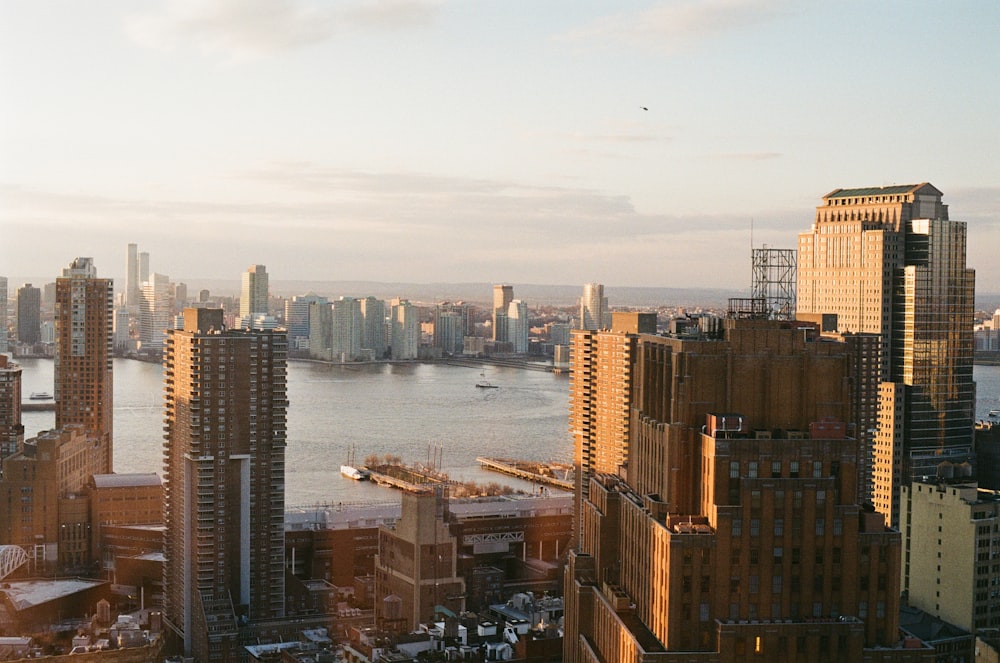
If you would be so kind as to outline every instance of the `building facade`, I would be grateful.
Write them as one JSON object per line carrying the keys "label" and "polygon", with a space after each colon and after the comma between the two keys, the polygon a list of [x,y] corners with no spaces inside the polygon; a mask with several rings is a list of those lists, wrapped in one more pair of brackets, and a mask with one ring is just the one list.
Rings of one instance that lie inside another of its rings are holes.
{"label": "building facade", "polygon": [[56,350],[54,369],[55,425],[58,430],[70,424],[81,424],[92,438],[102,460],[96,473],[109,473],[113,471],[113,334],[114,316],[112,279],[99,278],[91,258],[76,258],[56,282],[55,331]]}
{"label": "building facade", "polygon": [[4,354],[0,354],[0,460],[20,450],[24,439],[24,427],[21,421],[21,382],[22,370],[20,366],[12,361]]}
{"label": "building facade", "polygon": [[264,265],[251,265],[242,275],[239,313],[240,319],[240,326],[246,327],[251,326],[258,317],[268,315],[268,303],[269,291],[268,274]]}
{"label": "building facade", "polygon": [[966,223],[950,220],[940,191],[928,183],[912,185],[835,190],[823,197],[810,231],[799,235],[798,292],[797,311],[800,318],[818,320],[827,315],[825,327],[832,326],[840,333],[872,333],[880,337],[878,368],[882,384],[877,426],[860,432],[862,446],[871,449],[871,500],[893,525],[898,524],[900,488],[923,476],[936,476],[948,466],[973,461],[973,423],[975,391],[972,379],[973,339],[974,271],[966,267]]}
{"label": "building facade", "polygon": [[995,633],[1000,624],[1000,492],[978,488],[975,483],[955,484],[940,482],[918,481],[902,488],[903,560],[901,583],[910,605],[972,633],[987,631]]}
{"label": "building facade", "polygon": [[826,661],[933,660],[933,650],[918,641],[905,651],[898,630],[900,535],[885,525],[883,516],[857,505],[857,441],[846,433],[850,416],[849,353],[845,344],[813,342],[792,322],[728,320],[721,340],[690,340],[640,335],[630,381],[630,445],[617,474],[595,473],[581,505],[580,545],[570,556],[566,574],[565,661]]}
{"label": "building facade", "polygon": [[580,301],[580,309],[579,328],[587,330],[599,330],[608,328],[611,322],[607,299],[604,295],[604,285],[597,283],[588,283],[583,286],[583,294]]}
{"label": "building facade", "polygon": [[173,304],[169,277],[155,272],[142,285],[140,299],[140,322],[139,326],[140,334],[140,348],[148,351],[157,352],[162,350],[167,330],[174,327]]}
{"label": "building facade", "polygon": [[492,319],[493,341],[504,342],[509,340],[507,336],[508,332],[508,327],[506,318],[510,304],[513,300],[513,286],[509,285],[493,285],[493,305],[492,309],[493,313]]}
{"label": "building facade", "polygon": [[286,335],[282,332],[239,330],[223,331],[222,309],[186,309],[184,329],[169,331],[164,359],[165,387],[164,499],[165,551],[165,619],[183,644],[184,652],[201,662],[239,660],[239,629],[246,624],[284,617],[284,457],[286,438]]}
{"label": "building facade", "polygon": [[27,283],[17,290],[17,339],[20,344],[32,345],[41,341],[41,290],[30,283]]}
{"label": "building facade", "polygon": [[405,360],[416,359],[418,355],[420,334],[419,317],[419,309],[407,300],[395,299],[391,302],[390,342],[391,346],[391,358],[395,360]]}

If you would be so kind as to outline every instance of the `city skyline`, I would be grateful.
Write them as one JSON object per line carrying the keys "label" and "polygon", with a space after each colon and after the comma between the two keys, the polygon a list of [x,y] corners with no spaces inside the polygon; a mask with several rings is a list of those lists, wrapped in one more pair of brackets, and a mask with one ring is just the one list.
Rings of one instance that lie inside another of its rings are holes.
{"label": "city skyline", "polygon": [[135,241],[169,272],[189,280],[231,278],[258,261],[283,280],[344,280],[579,284],[594,281],[608,286],[742,287],[750,272],[751,222],[754,246],[792,247],[817,198],[837,187],[935,182],[969,226],[969,265],[977,269],[980,292],[1000,292],[1000,271],[989,253],[1000,241],[1000,225],[995,216],[1000,166],[987,157],[1000,142],[996,123],[1000,91],[982,83],[1000,62],[994,35],[1000,27],[1000,8],[987,2],[948,6],[894,2],[829,6],[745,0],[635,4],[629,12],[553,2],[526,12],[500,4],[344,2],[331,6],[291,0],[283,2],[116,2],[85,8],[49,2],[7,4],[0,11],[0,93],[15,102],[0,108],[0,215],[7,239],[0,253],[8,277],[56,274],[68,256],[89,255],[113,278],[123,279],[122,245]]}

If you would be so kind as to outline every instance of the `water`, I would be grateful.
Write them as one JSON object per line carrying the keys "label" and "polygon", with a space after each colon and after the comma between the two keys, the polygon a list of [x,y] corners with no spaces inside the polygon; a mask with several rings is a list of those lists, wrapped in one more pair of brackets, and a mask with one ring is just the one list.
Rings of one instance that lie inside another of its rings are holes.
{"label": "water", "polygon": [[[369,455],[393,454],[408,462],[427,462],[440,447],[442,469],[453,478],[484,483],[495,482],[530,491],[531,484],[480,469],[474,458],[480,455],[571,462],[573,441],[568,431],[568,377],[545,372],[489,366],[487,377],[500,389],[476,389],[481,369],[439,364],[376,364],[346,367],[292,361],[288,367],[288,445],[286,453],[286,505],[398,500],[397,491],[365,482],[355,482],[341,476],[339,470],[352,446],[359,464]],[[157,364],[115,359],[115,472],[162,472],[162,368]],[[52,361],[26,358],[19,362],[23,367],[22,390],[25,395],[35,391],[52,391]],[[22,418],[28,437],[54,426],[53,412],[24,412]]]}
{"label": "water", "polygon": [[[290,505],[394,500],[397,494],[390,489],[341,477],[338,469],[347,459],[348,448],[355,447],[358,463],[371,454],[395,454],[407,462],[428,461],[430,446],[443,449],[443,469],[453,478],[483,483],[496,482],[531,491],[530,484],[480,469],[474,458],[481,455],[570,462],[573,442],[568,431],[568,378],[564,375],[497,367],[488,368],[488,378],[500,389],[475,389],[480,369],[437,364],[379,364],[345,367],[290,361],[288,371],[288,446],[286,456],[286,503]],[[155,364],[119,359],[115,361],[115,471],[120,472],[162,472],[162,368]],[[1000,366],[975,366],[974,375],[977,385],[976,419],[984,419],[989,411],[1000,408]],[[48,360],[23,359],[23,393],[52,390],[52,362]],[[27,412],[22,415],[27,436],[53,427],[52,412]]]}

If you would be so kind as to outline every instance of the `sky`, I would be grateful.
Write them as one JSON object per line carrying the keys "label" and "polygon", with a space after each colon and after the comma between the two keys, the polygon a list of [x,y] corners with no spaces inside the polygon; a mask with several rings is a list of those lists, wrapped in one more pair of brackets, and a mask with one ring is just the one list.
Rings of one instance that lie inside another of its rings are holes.
{"label": "sky", "polygon": [[234,279],[251,264],[265,264],[272,280],[357,280],[423,283],[489,282],[748,289],[751,247],[796,248],[797,233],[808,230],[821,197],[835,188],[930,182],[942,191],[952,219],[968,221],[968,264],[977,270],[977,291],[1000,293],[1000,5],[997,1],[895,1],[668,0],[619,3],[588,0],[7,0],[0,4],[0,275],[54,277],[76,256],[93,256],[100,275],[124,279],[127,242],[151,253],[151,269],[177,280]]}

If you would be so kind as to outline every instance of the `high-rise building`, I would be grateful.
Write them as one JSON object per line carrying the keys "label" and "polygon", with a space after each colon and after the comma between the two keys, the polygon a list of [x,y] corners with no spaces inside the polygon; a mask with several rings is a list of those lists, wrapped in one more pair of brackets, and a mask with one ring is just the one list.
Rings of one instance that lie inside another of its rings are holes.
{"label": "high-rise building", "polygon": [[327,302],[327,297],[311,294],[294,296],[285,302],[285,324],[289,339],[302,338],[308,338],[310,334],[309,329],[310,318],[309,313],[311,304]]}
{"label": "high-rise building", "polygon": [[418,357],[419,340],[420,336],[419,315],[418,309],[407,300],[401,299],[393,299],[391,303],[391,331],[390,336],[391,358],[397,360],[414,359]]}
{"label": "high-rise building", "polygon": [[222,309],[190,308],[184,312],[184,330],[169,330],[164,355],[165,389],[164,496],[165,554],[165,618],[183,643],[184,653],[200,661],[240,661],[239,625],[284,617],[284,463],[286,439],[286,366],[287,344],[285,333],[259,330],[224,330]]}
{"label": "high-rise building", "polygon": [[267,316],[269,291],[268,276],[265,265],[252,265],[242,274],[242,279],[239,310],[240,322],[238,326],[250,327],[259,316]]}
{"label": "high-rise building", "polygon": [[140,252],[138,255],[138,281],[141,289],[141,284],[149,280],[151,272],[150,271],[150,254],[147,252]]}
{"label": "high-rise building", "polygon": [[362,343],[363,348],[371,351],[374,358],[384,358],[387,349],[386,318],[386,309],[385,302],[374,297],[370,296],[361,301],[361,308],[364,319],[364,331]]}
{"label": "high-rise building", "polygon": [[0,276],[0,353],[5,353],[9,351],[8,340],[8,282],[7,277]]}
{"label": "high-rise building", "polygon": [[0,353],[0,460],[20,450],[23,442],[24,427],[21,421],[21,366],[9,360],[7,355]]}
{"label": "high-rise building", "polygon": [[332,305],[325,301],[312,303],[309,306],[309,353],[311,358],[328,361],[333,361],[333,314]]}
{"label": "high-rise building", "polygon": [[31,345],[41,342],[41,290],[26,282],[17,292],[17,341],[22,344]]}
{"label": "high-rise building", "polygon": [[433,337],[433,345],[448,354],[460,354],[463,350],[464,338],[466,334],[466,323],[468,319],[468,306],[457,304],[440,304],[434,308]]}
{"label": "high-rise building", "polygon": [[1000,554],[997,538],[1000,527],[1000,492],[978,488],[976,484],[951,484],[944,482],[917,481],[902,488],[901,516],[903,544],[902,590],[907,594],[910,605],[973,633],[987,629],[994,631],[1000,626],[1000,566],[996,565]]}
{"label": "high-rise building", "polygon": [[142,280],[140,280],[140,274],[137,248],[137,244],[130,242],[127,246],[127,252],[125,282],[125,306],[137,310],[139,306]]}
{"label": "high-rise building", "polygon": [[143,283],[140,301],[139,332],[140,349],[157,352],[162,349],[167,330],[174,327],[170,277],[155,272],[149,279]]}
{"label": "high-rise building", "polygon": [[878,371],[881,380],[877,426],[860,432],[862,446],[871,450],[872,501],[894,526],[898,524],[900,488],[923,476],[935,476],[960,464],[973,462],[973,427],[975,388],[972,378],[973,341],[974,271],[966,268],[966,223],[949,220],[947,205],[942,204],[942,193],[928,183],[909,185],[835,190],[823,197],[810,231],[799,235],[797,317],[822,322],[823,328],[843,333],[871,333],[880,336]]}
{"label": "high-rise building", "polygon": [[513,301],[513,287],[510,285],[493,285],[493,341],[507,342],[508,326],[506,320],[510,303]]}
{"label": "high-rise building", "polygon": [[508,306],[506,321],[508,329],[505,340],[512,345],[513,352],[520,354],[526,354],[529,349],[529,336],[530,324],[527,303],[521,300],[512,300]]}
{"label": "high-rise building", "polygon": [[[776,661],[876,661],[884,650],[893,650],[893,660],[925,661],[934,651],[917,640],[905,651],[898,631],[900,536],[880,515],[856,504],[856,440],[846,434],[851,416],[848,344],[813,341],[794,321],[727,320],[719,340],[692,340],[640,334],[636,339],[633,361],[596,353],[591,366],[598,376],[623,364],[630,368],[616,381],[572,374],[574,404],[590,390],[629,392],[608,400],[628,403],[628,412],[593,412],[589,422],[594,440],[603,426],[621,429],[623,416],[630,418],[629,443],[614,473],[595,472],[580,506],[579,545],[567,560],[564,661],[668,662],[761,660]],[[594,382],[582,390],[576,384],[582,379]],[[576,337],[600,335],[582,330]]]}
{"label": "high-rise building", "polygon": [[360,300],[350,297],[342,297],[333,303],[332,326],[332,343],[334,360],[347,361],[358,360],[361,356],[364,323]]}
{"label": "high-rise building", "polygon": [[60,429],[70,424],[81,424],[99,452],[100,464],[97,473],[113,472],[113,280],[108,278],[99,278],[93,260],[87,256],[75,259],[56,281],[55,328],[56,349],[54,370],[55,426]]}
{"label": "high-rise building", "polygon": [[597,283],[588,283],[583,286],[583,294],[580,301],[580,310],[579,329],[596,330],[605,329],[609,326],[611,321],[608,309],[608,301],[604,294],[604,285]]}

